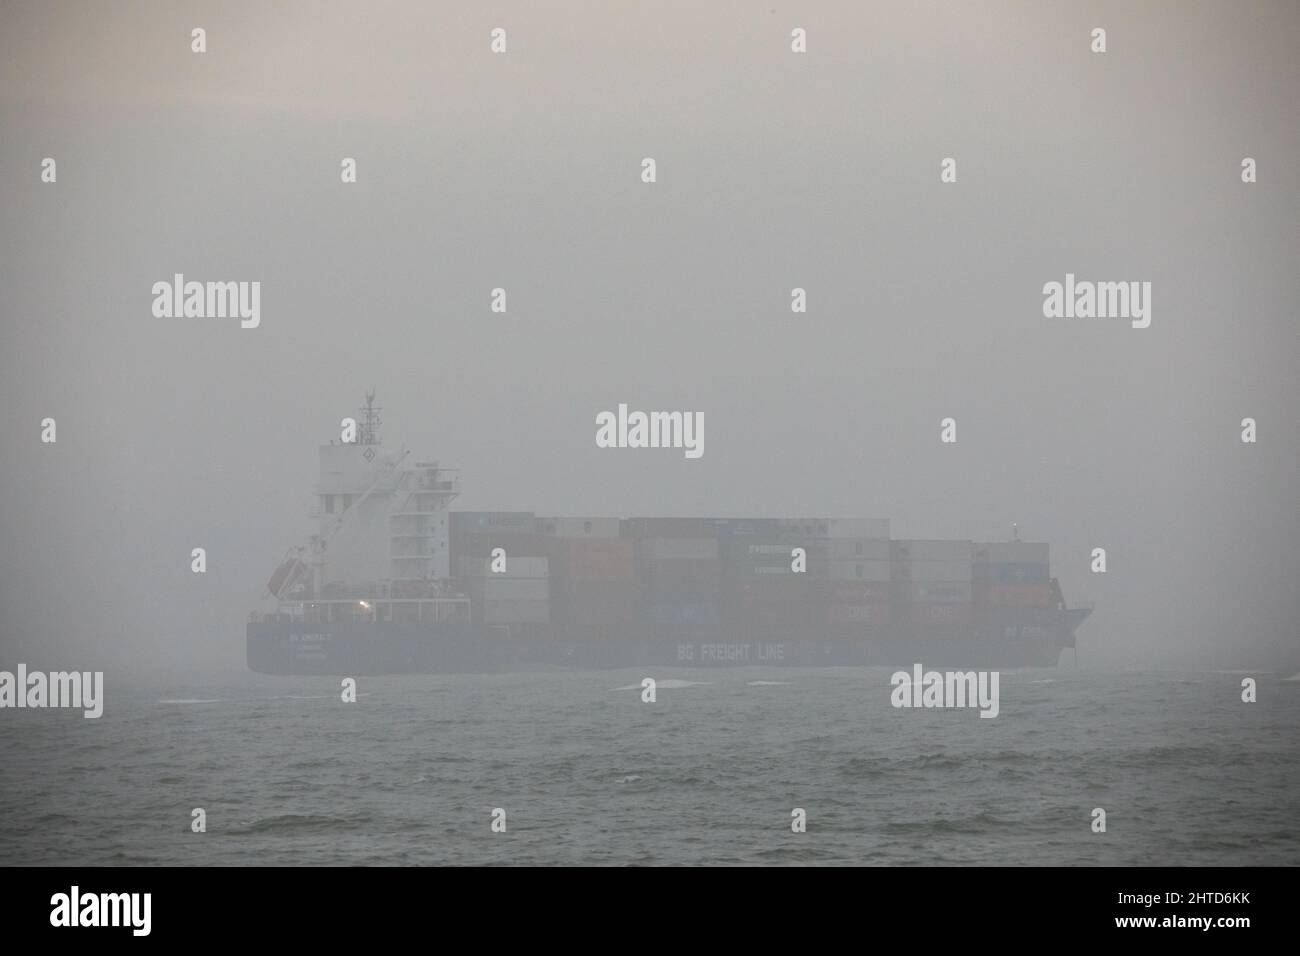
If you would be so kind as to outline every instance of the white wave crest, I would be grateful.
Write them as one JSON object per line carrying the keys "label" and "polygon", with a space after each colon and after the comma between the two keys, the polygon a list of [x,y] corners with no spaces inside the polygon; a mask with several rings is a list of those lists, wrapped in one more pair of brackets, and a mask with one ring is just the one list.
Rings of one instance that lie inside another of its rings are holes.
{"label": "white wave crest", "polygon": [[[674,679],[656,680],[656,685],[658,689],[679,689],[694,686],[711,685],[713,682],[693,681]],[[622,686],[610,690],[612,691],[642,690],[641,683]]]}
{"label": "white wave crest", "polygon": [[224,702],[224,699],[160,699],[156,704],[164,705],[206,704]]}

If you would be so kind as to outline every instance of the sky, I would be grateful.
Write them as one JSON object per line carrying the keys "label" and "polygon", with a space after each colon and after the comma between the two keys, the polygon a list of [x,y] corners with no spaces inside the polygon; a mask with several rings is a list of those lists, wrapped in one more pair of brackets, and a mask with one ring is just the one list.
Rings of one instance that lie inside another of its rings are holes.
{"label": "sky", "polygon": [[[1081,665],[1300,669],[1297,302],[1300,6],[1283,3],[556,3],[6,3],[0,23],[0,667],[242,668],[244,624],[280,556],[308,532],[317,451],[374,386],[385,409],[384,438],[463,472],[460,508],[582,515],[888,516],[895,537],[1001,539],[1047,540],[1067,600],[1097,604],[1078,637]],[[596,448],[595,414],[619,406],[704,413],[705,456]],[[179,272],[195,280],[261,281],[261,323],[154,317],[151,286]],[[1043,285],[1070,274],[1098,281],[1150,281],[1153,322],[1043,317]],[[207,548],[208,573],[190,573],[191,548]],[[1092,548],[1107,548],[1107,574],[1089,572]],[[341,158],[357,159],[358,182],[340,183]],[[494,287],[508,290],[507,314],[488,310]],[[808,312],[790,312],[791,288],[807,289]],[[508,53],[489,51],[492,28],[507,30]],[[792,28],[807,30],[808,53],[790,52]],[[957,420],[957,443],[938,441],[944,417]],[[1258,421],[1258,442],[1240,441],[1242,418]],[[207,53],[190,52],[192,28],[206,29]],[[39,441],[44,417],[57,420],[57,443]],[[1257,160],[1258,182],[1241,182],[1242,158]],[[57,160],[57,183],[41,182],[42,158]],[[957,182],[939,182],[943,158],[956,159]],[[657,183],[641,182],[642,158],[656,159]],[[1107,30],[1107,52],[1090,51],[1093,28]]]}

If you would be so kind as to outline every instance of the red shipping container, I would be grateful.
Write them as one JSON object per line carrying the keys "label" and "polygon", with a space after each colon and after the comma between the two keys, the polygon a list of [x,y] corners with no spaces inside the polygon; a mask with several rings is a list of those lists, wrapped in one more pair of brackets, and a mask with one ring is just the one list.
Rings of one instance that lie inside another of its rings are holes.
{"label": "red shipping container", "polygon": [[617,538],[574,538],[570,539],[554,539],[552,549],[559,559],[557,573],[574,580],[592,581],[623,580],[634,576],[634,543],[631,539]]}
{"label": "red shipping container", "polygon": [[917,603],[910,605],[910,620],[917,625],[969,625],[973,619],[973,610],[971,604],[941,603]]}
{"label": "red shipping container", "polygon": [[989,606],[1041,608],[1049,607],[1051,602],[1051,590],[1049,584],[990,584],[988,594]]}

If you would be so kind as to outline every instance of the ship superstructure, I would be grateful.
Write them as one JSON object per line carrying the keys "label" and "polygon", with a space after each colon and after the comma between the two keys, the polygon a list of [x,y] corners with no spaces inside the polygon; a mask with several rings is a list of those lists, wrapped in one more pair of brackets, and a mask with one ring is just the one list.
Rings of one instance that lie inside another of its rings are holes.
{"label": "ship superstructure", "polygon": [[469,619],[469,600],[451,587],[449,503],[460,493],[459,474],[432,461],[412,461],[408,450],[384,450],[380,438],[381,415],[370,391],[356,421],[355,441],[330,443],[319,447],[319,473],[311,515],[317,525],[306,545],[290,550],[267,585],[275,609],[254,615],[260,619],[317,622],[365,622],[435,623],[454,618]]}

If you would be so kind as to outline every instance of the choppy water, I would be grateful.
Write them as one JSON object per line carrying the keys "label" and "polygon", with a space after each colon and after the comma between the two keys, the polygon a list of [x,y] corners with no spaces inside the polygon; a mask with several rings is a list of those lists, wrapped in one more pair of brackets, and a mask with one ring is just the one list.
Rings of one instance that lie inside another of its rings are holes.
{"label": "choppy water", "polygon": [[[226,683],[179,686],[123,686],[109,673],[104,717],[86,721],[78,711],[0,711],[0,862],[8,864],[696,864],[1300,864],[1300,681],[1259,674],[1259,703],[1241,704],[1239,673],[1003,672],[1000,716],[981,720],[974,711],[892,709],[888,669],[755,670],[661,671],[657,703],[640,702],[641,671],[482,676],[361,678],[359,702],[342,704],[337,679],[238,676]],[[207,833],[189,832],[193,807],[207,810]],[[1107,810],[1107,834],[1090,832],[1092,808]],[[793,807],[807,809],[807,833],[790,832]],[[492,808],[506,809],[507,833],[490,832]]]}

